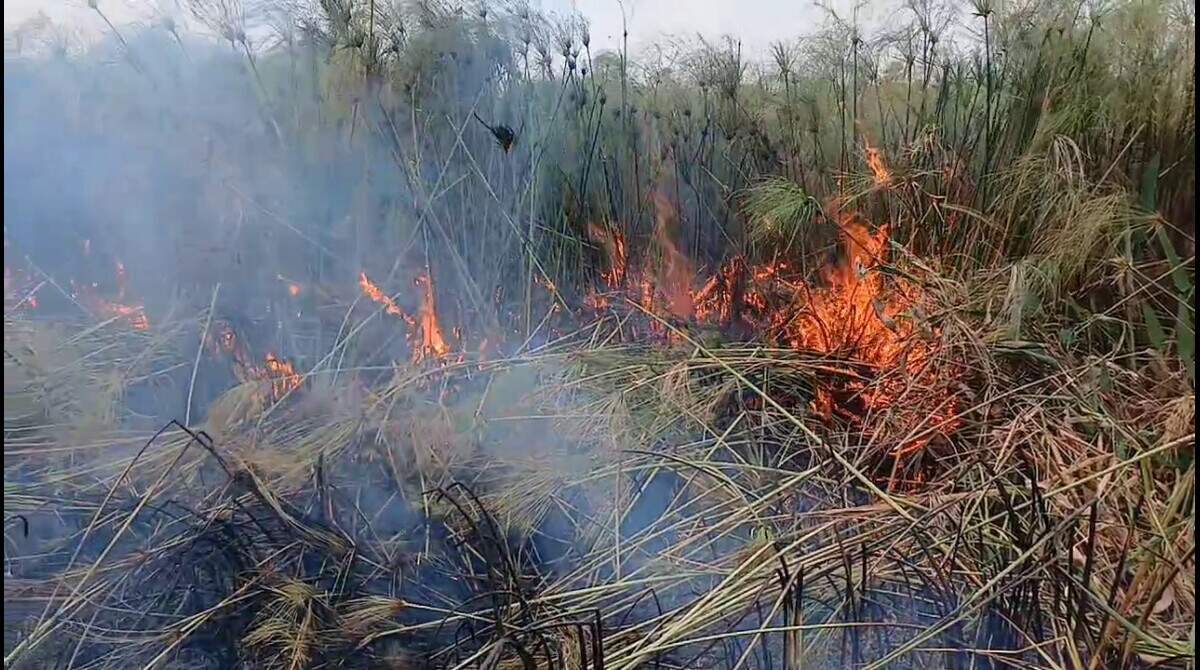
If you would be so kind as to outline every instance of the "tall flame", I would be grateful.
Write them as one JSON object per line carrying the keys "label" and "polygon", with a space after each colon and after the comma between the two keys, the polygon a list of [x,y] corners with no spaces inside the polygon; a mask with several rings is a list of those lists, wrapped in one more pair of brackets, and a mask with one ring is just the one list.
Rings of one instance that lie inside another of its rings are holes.
{"label": "tall flame", "polygon": [[451,350],[445,339],[438,321],[436,309],[434,288],[431,276],[427,273],[420,273],[414,281],[421,291],[421,300],[418,312],[418,319],[420,334],[420,347],[414,347],[414,358],[418,359],[426,355],[441,356],[448,354]]}
{"label": "tall flame", "polygon": [[823,270],[824,287],[807,289],[799,316],[783,334],[792,346],[822,353],[852,354],[874,361],[883,362],[895,353],[895,348],[905,333],[895,332],[894,315],[908,307],[908,301],[902,294],[888,291],[876,266],[883,260],[889,229],[884,225],[874,234],[853,214],[843,214],[839,223],[844,253],[840,262]]}
{"label": "tall flame", "polygon": [[592,241],[601,245],[605,252],[608,263],[608,269],[602,271],[601,276],[608,288],[613,289],[620,287],[625,280],[628,260],[624,235],[620,231],[607,226],[603,226],[593,223],[589,223],[587,229],[589,237]]}

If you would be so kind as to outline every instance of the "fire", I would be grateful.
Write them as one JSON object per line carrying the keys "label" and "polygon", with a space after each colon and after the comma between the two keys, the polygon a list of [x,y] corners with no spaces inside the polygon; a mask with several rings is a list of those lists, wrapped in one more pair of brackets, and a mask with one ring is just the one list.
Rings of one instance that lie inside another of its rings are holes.
{"label": "fire", "polygon": [[215,336],[212,341],[213,347],[216,352],[232,355],[237,360],[244,361],[248,358],[240,353],[240,349],[241,343],[232,327],[227,323],[222,322],[218,326]]}
{"label": "fire", "polygon": [[601,277],[608,288],[613,289],[619,288],[624,282],[627,268],[627,260],[626,244],[624,236],[621,232],[607,226],[601,226],[590,222],[587,229],[589,237],[592,241],[601,245],[605,252],[609,268],[601,272]]}
{"label": "fire", "polygon": [[436,309],[434,288],[431,276],[427,273],[421,273],[415,278],[415,283],[421,291],[421,299],[418,316],[420,335],[420,346],[413,349],[414,360],[418,360],[426,355],[443,356],[450,353],[451,349],[444,337],[438,319]]}
{"label": "fire", "polygon": [[92,302],[99,312],[111,318],[120,317],[126,319],[133,330],[140,331],[149,331],[150,323],[142,305],[129,305],[107,301],[100,298],[93,298]]}
{"label": "fire", "polygon": [[270,384],[272,398],[277,401],[292,391],[299,388],[303,382],[303,378],[297,374],[293,365],[286,360],[278,358],[274,352],[268,352],[265,357],[262,376],[266,378]]}
{"label": "fire", "polygon": [[[651,314],[756,333],[767,342],[828,357],[860,371],[852,381],[822,381],[810,403],[813,413],[829,420],[836,418],[895,446],[890,453],[896,461],[927,446],[933,437],[909,438],[939,423],[939,433],[950,434],[957,428],[957,401],[948,389],[956,374],[937,360],[936,331],[914,318],[923,297],[921,286],[886,273],[890,228],[886,225],[873,228],[856,213],[835,210],[841,244],[839,260],[823,268],[816,283],[811,284],[782,261],[753,265],[738,255],[697,281],[692,264],[673,242],[670,231],[676,226],[676,214],[663,194],[653,194],[657,223],[653,239],[663,261],[659,273],[628,270],[624,253],[614,253],[616,236],[597,226],[589,227],[589,237],[605,245],[611,267],[600,275],[607,291],[622,291]],[[878,151],[868,146],[868,160],[879,185],[890,183],[892,176]],[[585,302],[596,310],[612,306],[606,296],[594,294]],[[650,332],[662,336],[665,330],[656,321],[649,324]]]}
{"label": "fire", "polygon": [[80,286],[72,279],[69,283],[73,290],[71,297],[100,317],[108,319],[121,319],[126,321],[134,331],[149,331],[150,323],[143,304],[127,301],[128,271],[122,261],[116,260],[115,265],[114,283],[116,290],[115,300],[111,300],[99,294],[99,284],[94,282]]}
{"label": "fire", "polygon": [[887,292],[882,276],[875,268],[882,261],[889,231],[885,225],[872,235],[863,222],[848,214],[839,224],[844,253],[842,261],[823,272],[824,287],[808,290],[797,322],[782,335],[795,347],[825,353],[854,353],[871,360],[890,359],[898,340],[893,317],[909,305],[903,294]]}
{"label": "fire", "polygon": [[387,295],[375,284],[369,279],[365,272],[360,272],[359,279],[359,285],[363,292],[369,299],[383,306],[386,313],[396,316],[407,319],[407,315],[395,302],[392,298]]}
{"label": "fire", "polygon": [[[7,260],[4,269],[4,285],[6,309],[20,309],[25,308],[33,310],[38,308],[39,301],[36,295],[45,282],[35,283],[33,278],[19,268],[15,269]],[[5,239],[5,246],[7,249],[9,243]]]}
{"label": "fire", "polygon": [[115,301],[110,301],[95,295],[90,295],[90,301],[96,311],[111,318],[116,317],[121,317],[127,320],[133,330],[140,331],[148,331],[150,327],[149,320],[145,313],[144,306],[140,304],[125,304],[128,281],[128,272],[123,262],[118,259],[115,263],[115,274],[114,278],[117,294]]}
{"label": "fire", "polygon": [[384,311],[403,320],[409,326],[409,338],[414,362],[419,361],[428,356],[441,357],[449,354],[452,350],[446,339],[438,319],[435,292],[431,276],[426,272],[419,273],[413,282],[419,290],[420,300],[416,318],[406,312],[390,297],[368,278],[365,272],[360,272],[359,285],[363,292],[368,298],[384,307]]}
{"label": "fire", "polygon": [[[604,249],[607,268],[600,272],[601,279],[608,290],[618,290],[625,284],[628,266],[627,248],[624,235],[620,231],[608,226],[603,226],[589,222],[587,229],[589,239]],[[609,297],[601,293],[591,292],[585,299],[585,304],[593,310],[602,310],[609,308],[611,304]]]}
{"label": "fire", "polygon": [[890,184],[892,180],[892,173],[885,163],[881,152],[876,148],[871,146],[869,142],[865,142],[865,156],[867,164],[874,176],[876,187],[884,187]]}
{"label": "fire", "polygon": [[229,323],[222,321],[217,324],[216,329],[208,342],[208,348],[213,355],[227,356],[230,360],[235,378],[241,383],[260,382],[264,384],[264,394],[276,403],[290,393],[301,388],[304,380],[303,375],[299,374],[292,363],[273,352],[268,352],[264,357],[262,366],[254,363],[248,349]]}
{"label": "fire", "polygon": [[294,298],[299,297],[303,291],[302,285],[298,283],[290,281],[281,274],[277,274],[277,279],[281,281],[287,283],[287,290],[290,296]]}

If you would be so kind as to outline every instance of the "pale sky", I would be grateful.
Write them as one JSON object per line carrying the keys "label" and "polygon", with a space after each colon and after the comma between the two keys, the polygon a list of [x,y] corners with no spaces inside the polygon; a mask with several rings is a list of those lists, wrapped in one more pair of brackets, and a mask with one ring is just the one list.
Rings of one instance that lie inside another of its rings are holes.
{"label": "pale sky", "polygon": [[[624,0],[620,3],[616,0],[531,0],[531,5],[563,15],[575,10],[587,18],[591,25],[594,49],[611,48],[620,46],[622,3],[628,20],[631,49],[635,50],[655,42],[664,34],[693,39],[697,34],[712,42],[727,34],[741,40],[748,55],[763,55],[770,42],[789,39],[814,32],[824,17],[811,0]],[[101,19],[87,7],[86,0],[4,0],[3,5],[6,30],[42,11],[53,20],[85,35],[102,33],[104,29]],[[118,25],[153,16],[157,3],[152,0],[99,0],[101,9]],[[894,6],[894,0],[881,0],[873,4],[874,8],[865,20],[887,20],[885,6]],[[835,0],[828,4],[848,9],[852,0]]]}
{"label": "pale sky", "polygon": [[[654,41],[664,33],[690,38],[698,34],[712,42],[727,34],[740,39],[747,45],[763,45],[783,39],[789,39],[813,30],[815,23],[821,20],[821,14],[810,0],[623,0],[632,46],[641,46]],[[621,5],[615,0],[560,0],[544,4],[549,9],[573,8],[590,20],[594,41],[601,46],[619,47],[622,32]]]}

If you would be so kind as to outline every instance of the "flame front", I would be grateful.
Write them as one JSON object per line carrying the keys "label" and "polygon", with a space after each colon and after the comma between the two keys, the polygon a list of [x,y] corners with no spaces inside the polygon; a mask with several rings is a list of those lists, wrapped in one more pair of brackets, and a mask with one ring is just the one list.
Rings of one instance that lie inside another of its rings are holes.
{"label": "flame front", "polygon": [[[692,265],[671,239],[676,214],[666,197],[656,192],[652,197],[656,210],[655,244],[663,261],[659,273],[628,271],[624,254],[615,252],[608,229],[590,225],[589,237],[605,246],[611,268],[601,274],[606,290],[623,290],[649,313],[756,334],[768,342],[825,356],[866,371],[854,383],[820,383],[810,406],[816,415],[853,423],[887,441],[899,443],[892,453],[897,459],[926,447],[935,433],[950,434],[957,428],[957,401],[948,389],[955,375],[936,363],[935,329],[919,325],[913,313],[923,298],[920,286],[885,273],[890,229],[886,224],[873,229],[857,213],[835,210],[841,244],[839,261],[822,268],[817,285],[809,284],[783,261],[751,266],[743,257],[735,256],[702,281],[695,281]],[[878,151],[868,146],[868,161],[878,185],[890,184],[892,176]],[[585,303],[597,310],[611,307],[608,298],[594,293]],[[648,324],[650,333],[672,339],[657,321]],[[911,437],[924,432],[931,437]],[[885,422],[872,418],[886,415]],[[940,430],[927,430],[940,423]]]}

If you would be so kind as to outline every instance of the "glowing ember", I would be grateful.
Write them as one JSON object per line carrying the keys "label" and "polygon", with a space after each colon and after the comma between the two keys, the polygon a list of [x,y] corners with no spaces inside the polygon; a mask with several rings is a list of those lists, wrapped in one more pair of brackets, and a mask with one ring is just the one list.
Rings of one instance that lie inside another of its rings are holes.
{"label": "glowing ember", "polygon": [[127,267],[118,259],[115,263],[115,274],[114,281],[117,291],[116,301],[111,301],[96,294],[97,284],[93,282],[90,289],[85,289],[80,298],[97,313],[109,319],[122,318],[127,321],[132,329],[138,331],[146,331],[150,330],[150,323],[142,304],[126,304],[126,298],[128,279]]}
{"label": "glowing ember", "polygon": [[133,330],[140,331],[148,331],[150,327],[150,322],[144,311],[144,307],[140,305],[129,305],[111,302],[98,298],[92,298],[92,302],[98,312],[110,318],[125,318]]}
{"label": "glowing ember", "polygon": [[287,290],[290,296],[294,298],[300,296],[303,291],[302,285],[298,283],[290,281],[281,274],[277,274],[277,278],[278,280],[287,284]]}
{"label": "glowing ember", "polygon": [[[227,354],[236,354],[240,343],[232,327],[226,323],[222,323],[219,327],[215,338],[214,339],[215,347],[221,352]],[[239,358],[244,360],[244,356]]]}

